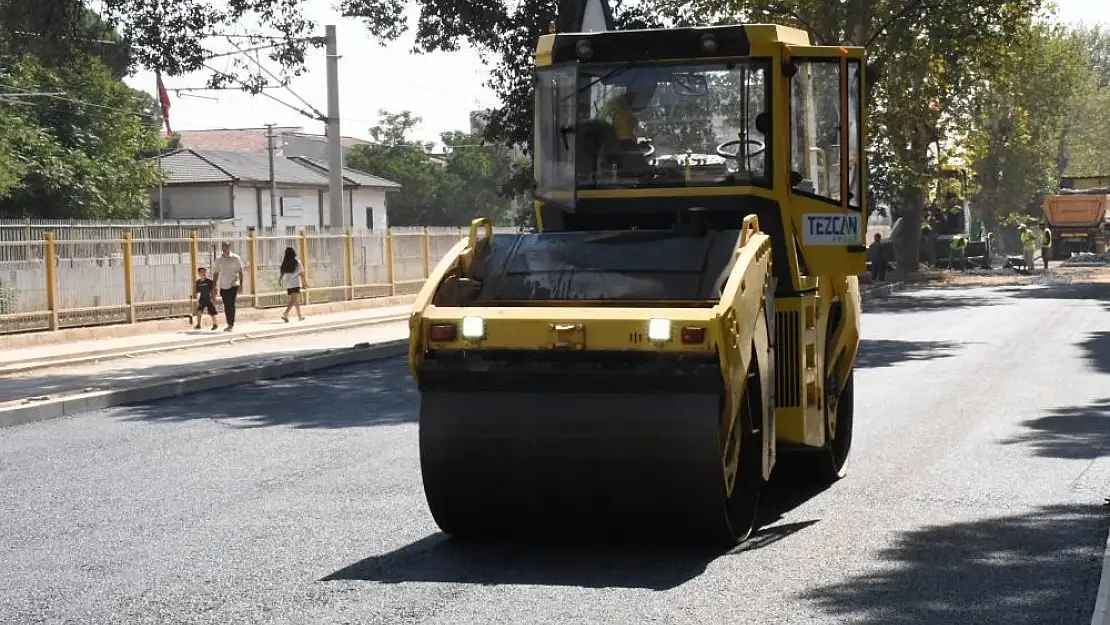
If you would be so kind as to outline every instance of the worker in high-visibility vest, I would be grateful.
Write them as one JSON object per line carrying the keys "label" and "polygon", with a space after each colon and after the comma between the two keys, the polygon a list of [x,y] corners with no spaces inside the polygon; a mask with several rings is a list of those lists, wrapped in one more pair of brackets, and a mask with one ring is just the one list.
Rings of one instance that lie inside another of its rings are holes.
{"label": "worker in high-visibility vest", "polygon": [[1041,238],[1042,260],[1044,269],[1047,270],[1049,261],[1052,255],[1052,247],[1053,243],[1051,231],[1046,224],[1042,222],[1041,227],[1042,231]]}
{"label": "worker in high-visibility vest", "polygon": [[1022,246],[1023,247],[1024,267],[1027,272],[1032,272],[1034,265],[1034,255],[1037,245],[1036,237],[1032,230],[1023,224],[1019,227]]}
{"label": "worker in high-visibility vest", "polygon": [[962,234],[956,234],[950,242],[949,250],[948,265],[950,270],[954,269],[958,259],[961,271],[966,270],[966,254],[967,238]]}
{"label": "worker in high-visibility vest", "polygon": [[927,220],[923,220],[921,227],[921,246],[925,253],[925,262],[932,267],[936,267],[936,246],[933,235],[933,229]]}
{"label": "worker in high-visibility vest", "polygon": [[615,137],[625,148],[636,149],[637,136],[640,124],[639,114],[645,109],[654,96],[658,85],[656,75],[645,72],[638,72],[622,93],[609,98],[599,109],[598,118],[607,119],[612,126]]}

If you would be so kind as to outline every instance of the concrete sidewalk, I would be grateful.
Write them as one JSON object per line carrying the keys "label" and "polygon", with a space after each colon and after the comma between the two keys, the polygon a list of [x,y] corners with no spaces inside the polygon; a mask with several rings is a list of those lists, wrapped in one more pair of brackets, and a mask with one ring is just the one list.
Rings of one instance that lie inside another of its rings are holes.
{"label": "concrete sidewalk", "polygon": [[[185,315],[172,318],[124,323],[117,323],[68,328],[51,331],[0,333],[0,353],[6,354],[10,350],[30,347],[130,337],[163,333],[174,333],[191,327]],[[325,315],[348,313],[361,313],[370,314],[375,310],[400,306],[411,306],[415,300],[415,294],[398,295],[339,301],[302,306],[303,313],[310,319]],[[284,306],[261,308],[254,308],[248,305],[249,297],[242,299],[237,315],[237,328],[245,327],[249,323],[280,322],[280,316]],[[220,326],[224,325],[222,308],[218,318]],[[209,323],[201,328],[212,327]]]}
{"label": "concrete sidewalk", "polygon": [[408,348],[408,324],[406,319],[351,328],[245,341],[229,340],[216,344],[43,370],[0,376],[0,427],[58,417],[113,406],[147,401],[313,371],[340,365],[403,355]]}
{"label": "concrete sidewalk", "polygon": [[[3,358],[0,362],[0,376],[124,357],[183,349],[189,349],[281,337],[287,337],[367,326],[407,319],[412,306],[402,305],[311,315],[300,321],[294,317],[287,323],[280,319],[280,310],[275,311],[272,318],[239,322],[233,332],[224,332],[222,322],[219,330],[211,330],[211,320],[206,318],[200,330],[194,330],[187,320],[182,319],[178,330],[57,343],[23,347],[7,347],[3,349]],[[301,342],[289,337],[287,344]]]}

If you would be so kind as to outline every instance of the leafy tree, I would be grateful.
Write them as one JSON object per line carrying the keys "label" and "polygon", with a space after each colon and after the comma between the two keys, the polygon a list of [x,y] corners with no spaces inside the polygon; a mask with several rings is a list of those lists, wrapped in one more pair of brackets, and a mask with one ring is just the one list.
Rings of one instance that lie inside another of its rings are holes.
{"label": "leafy tree", "polygon": [[515,169],[519,169],[522,164],[513,162],[511,152],[505,148],[482,144],[480,135],[458,131],[443,134],[441,138],[448,151],[445,170],[446,176],[441,188],[440,202],[444,218],[452,224],[465,224],[475,217],[486,216],[499,225],[511,225],[514,218],[513,209],[515,196],[504,193],[505,184]]}
{"label": "leafy tree", "polygon": [[395,225],[462,226],[477,216],[486,216],[501,226],[512,222],[511,202],[499,192],[511,176],[511,160],[507,150],[482,145],[478,136],[462,132],[445,133],[441,138],[449,151],[442,160],[431,155],[432,144],[415,141],[410,136],[413,129],[421,120],[407,111],[396,113],[380,112],[381,122],[370,130],[371,145],[355,147],[347,158],[347,166],[395,181],[401,185],[401,191],[390,196],[388,203],[391,223]]}
{"label": "leafy tree", "polygon": [[1093,26],[1081,26],[1073,32],[1081,41],[1081,45],[1086,49],[1089,56],[1090,66],[1094,73],[1095,85],[1100,89],[1110,88],[1110,32],[1098,25]]}
{"label": "leafy tree", "polygon": [[984,80],[990,87],[978,90],[969,122],[971,129],[964,142],[975,171],[978,189],[971,203],[989,230],[997,230],[999,215],[1016,212],[1038,216],[1043,195],[1054,191],[1067,161],[1065,143],[1073,130],[1077,103],[1085,90],[1095,84],[1082,38],[1060,26],[1029,23],[1024,29],[1018,45],[994,59]]}
{"label": "leafy tree", "polygon": [[1065,110],[1067,114],[1060,143],[1058,147],[1057,168],[1061,175],[1080,176],[1104,176],[1110,173],[1110,128],[1106,121],[1110,116],[1110,33],[1097,27],[1092,28],[1082,27],[1075,31],[1074,36],[1079,38],[1089,61],[1090,74]]}
{"label": "leafy tree", "polygon": [[378,112],[382,121],[370,130],[371,146],[356,146],[345,159],[349,167],[392,180],[401,185],[401,191],[390,195],[388,202],[391,224],[400,226],[407,225],[428,225],[425,220],[437,212],[436,202],[439,196],[443,175],[442,167],[428,156],[433,145],[412,140],[408,135],[421,120],[407,111],[399,113]]}
{"label": "leafy tree", "polygon": [[169,136],[164,135],[165,119],[162,114],[162,110],[155,97],[142,90],[133,90],[136,103],[136,107],[141,119],[146,126],[153,129],[158,138],[157,143],[153,146],[141,150],[137,153],[138,158],[150,158],[182,148],[182,136],[176,132]]}
{"label": "leafy tree", "polygon": [[131,48],[113,27],[81,0],[53,0],[49,2],[38,0],[8,0],[0,6],[0,56],[11,58],[34,58],[48,66],[64,66],[71,60],[92,56],[98,58],[109,68],[115,78],[121,79],[128,74],[131,66]]}
{"label": "leafy tree", "polygon": [[9,216],[35,216],[51,218],[115,218],[147,216],[150,188],[158,182],[156,165],[135,158],[138,152],[158,146],[157,130],[135,113],[141,105],[135,91],[113,78],[110,71],[98,58],[73,59],[65,68],[49,68],[31,59],[0,69],[0,82],[16,93],[65,93],[63,97],[21,98],[18,104],[1,111],[5,117],[0,132],[8,148],[0,157],[0,171],[7,171],[7,180],[18,177],[18,184],[10,184],[0,197],[0,213]]}
{"label": "leafy tree", "polygon": [[0,7],[0,214],[64,218],[135,217],[148,215],[149,188],[158,181],[156,165],[137,160],[136,156],[153,155],[161,143],[159,130],[160,114],[153,98],[124,84],[121,79],[131,71],[131,48],[112,26],[80,1],[33,2],[29,0],[13,0]]}

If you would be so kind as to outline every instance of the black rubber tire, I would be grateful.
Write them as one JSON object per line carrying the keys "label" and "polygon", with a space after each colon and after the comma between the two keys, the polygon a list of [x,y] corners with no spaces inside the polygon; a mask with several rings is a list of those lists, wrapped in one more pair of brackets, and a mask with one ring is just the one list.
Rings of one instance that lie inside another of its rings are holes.
{"label": "black rubber tire", "polygon": [[814,469],[814,481],[820,484],[831,484],[845,477],[848,471],[854,428],[854,369],[849,372],[844,386],[841,391],[836,404],[836,419],[835,432],[830,431],[828,419],[825,420],[826,434],[829,443],[821,450],[813,452],[815,456]]}
{"label": "black rubber tire", "polygon": [[[758,526],[759,502],[764,482],[762,471],[763,451],[766,433],[762,427],[761,406],[756,394],[761,393],[761,385],[759,376],[749,373],[748,383],[741,403],[738,426],[742,428],[738,466],[732,494],[725,499],[727,533],[722,541],[732,545],[747,540]],[[749,371],[759,371],[754,355]]]}
{"label": "black rubber tire", "polygon": [[780,453],[776,461],[775,476],[786,483],[807,489],[813,487],[824,488],[845,477],[848,471],[854,426],[854,372],[850,372],[846,382],[838,398],[836,432],[830,432],[828,419],[825,420],[826,436],[827,443],[819,448],[793,448]]}

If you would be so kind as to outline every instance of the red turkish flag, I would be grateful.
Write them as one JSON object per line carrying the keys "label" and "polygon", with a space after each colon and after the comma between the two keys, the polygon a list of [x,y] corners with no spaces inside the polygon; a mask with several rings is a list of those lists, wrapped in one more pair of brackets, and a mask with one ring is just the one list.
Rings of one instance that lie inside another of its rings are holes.
{"label": "red turkish flag", "polygon": [[163,83],[160,72],[156,72],[157,85],[157,89],[163,120],[164,118],[167,135],[172,135],[172,131],[169,119],[170,103],[167,92]]}

